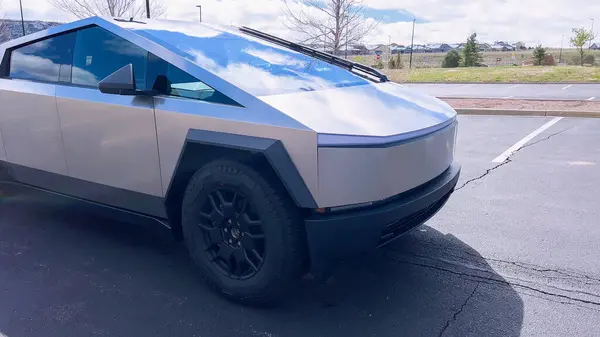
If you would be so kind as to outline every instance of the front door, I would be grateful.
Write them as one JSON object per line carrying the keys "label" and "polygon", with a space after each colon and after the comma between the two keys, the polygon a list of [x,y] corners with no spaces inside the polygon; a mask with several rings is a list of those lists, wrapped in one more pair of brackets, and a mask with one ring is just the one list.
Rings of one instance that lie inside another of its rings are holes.
{"label": "front door", "polygon": [[113,95],[101,93],[97,88],[98,82],[123,66],[132,63],[138,88],[145,88],[147,55],[145,50],[100,27],[92,27],[77,31],[73,60],[71,86],[57,86],[56,97],[69,176],[87,181],[120,189],[126,192],[136,192],[147,195],[162,197],[163,193],[160,172],[156,130],[152,97],[145,97]]}

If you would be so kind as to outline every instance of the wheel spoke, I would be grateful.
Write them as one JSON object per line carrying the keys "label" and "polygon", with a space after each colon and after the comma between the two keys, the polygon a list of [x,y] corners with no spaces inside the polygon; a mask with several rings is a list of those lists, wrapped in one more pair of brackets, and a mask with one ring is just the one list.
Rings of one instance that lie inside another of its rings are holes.
{"label": "wheel spoke", "polygon": [[233,268],[231,268],[232,274],[239,276],[241,275],[243,270],[242,267],[242,263],[246,261],[246,257],[242,249],[237,249],[233,251],[232,258]]}
{"label": "wheel spoke", "polygon": [[[245,259],[246,261],[253,270],[255,272],[259,271],[258,270],[258,268],[250,258],[245,254]],[[262,261],[262,259],[258,260],[261,261]],[[255,251],[254,249],[253,251]]]}
{"label": "wheel spoke", "polygon": [[257,260],[258,259],[262,264],[263,259],[261,255],[260,255],[256,249],[252,249],[251,251]]}
{"label": "wheel spoke", "polygon": [[210,229],[205,229],[208,235],[208,238],[211,245],[210,244],[209,250],[213,245],[217,245],[223,242],[223,237],[220,229],[218,228],[212,228]]}
{"label": "wheel spoke", "polygon": [[240,225],[242,232],[249,232],[251,226],[256,226],[261,225],[261,221],[259,220],[251,220],[246,213],[242,213],[237,219],[237,220]]}
{"label": "wheel spoke", "polygon": [[211,212],[211,214],[210,216],[214,226],[217,227],[224,227],[225,219],[224,215],[219,211],[215,209]]}
{"label": "wheel spoke", "polygon": [[264,239],[264,235],[262,234],[257,234],[243,233],[242,240],[242,245],[243,245],[245,249],[252,250],[256,249],[256,247],[255,240],[260,239]]}
{"label": "wheel spoke", "polygon": [[216,258],[219,258],[223,260],[229,265],[231,256],[233,252],[233,248],[232,248],[227,245],[223,243],[222,243],[218,245],[219,249],[217,253]]}

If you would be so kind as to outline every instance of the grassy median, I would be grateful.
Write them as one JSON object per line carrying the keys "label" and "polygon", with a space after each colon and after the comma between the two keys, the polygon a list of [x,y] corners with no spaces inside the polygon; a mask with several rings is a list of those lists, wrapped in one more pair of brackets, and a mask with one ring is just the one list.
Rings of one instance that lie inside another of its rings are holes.
{"label": "grassy median", "polygon": [[497,82],[501,83],[522,82],[535,82],[539,83],[554,82],[591,83],[600,82],[600,67],[562,66],[545,67],[523,66],[506,66],[508,67],[454,68],[450,69],[438,68],[425,68],[408,70],[404,69],[398,70],[384,70],[391,80],[397,82]]}

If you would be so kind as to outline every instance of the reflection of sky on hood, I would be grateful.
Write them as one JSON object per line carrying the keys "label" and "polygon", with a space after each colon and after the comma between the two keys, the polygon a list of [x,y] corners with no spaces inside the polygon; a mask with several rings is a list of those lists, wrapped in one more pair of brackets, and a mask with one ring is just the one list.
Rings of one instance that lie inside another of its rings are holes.
{"label": "reflection of sky on hood", "polygon": [[313,91],[326,88],[353,86],[367,84],[368,81],[346,70],[308,56],[255,38],[231,31],[217,30],[204,25],[189,23],[178,23],[173,26],[169,23],[158,23],[153,22],[146,25],[124,24],[123,27],[135,29],[137,33],[176,52],[229,82],[256,96],[269,95],[303,91]]}

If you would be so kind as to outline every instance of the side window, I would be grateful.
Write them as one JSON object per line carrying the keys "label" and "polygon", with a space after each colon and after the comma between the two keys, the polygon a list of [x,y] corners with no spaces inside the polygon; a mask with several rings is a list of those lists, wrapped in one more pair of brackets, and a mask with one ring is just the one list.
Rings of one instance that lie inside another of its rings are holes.
{"label": "side window", "polygon": [[146,85],[146,73],[147,51],[116,35],[100,27],[93,27],[77,31],[73,61],[72,82],[74,84],[88,86],[97,86],[98,82],[122,67],[130,63],[133,64],[133,68],[135,76],[137,89],[143,89]]}
{"label": "side window", "polygon": [[12,50],[10,58],[9,77],[13,78],[51,82],[70,82],[71,76],[71,67],[75,37],[75,33],[68,33],[58,36],[49,38],[30,44]]}
{"label": "side window", "polygon": [[173,65],[148,52],[148,73],[147,90],[156,90],[165,95],[174,96],[223,104],[240,106],[239,104],[191,75]]}

